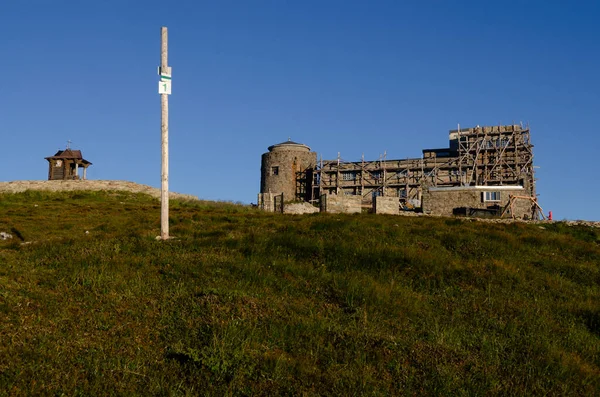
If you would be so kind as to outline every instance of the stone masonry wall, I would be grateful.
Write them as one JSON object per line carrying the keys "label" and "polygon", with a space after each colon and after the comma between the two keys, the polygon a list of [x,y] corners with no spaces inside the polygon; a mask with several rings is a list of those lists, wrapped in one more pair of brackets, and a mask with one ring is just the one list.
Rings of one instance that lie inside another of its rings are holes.
{"label": "stone masonry wall", "polygon": [[[270,193],[279,194],[283,193],[285,202],[296,200],[296,172],[304,171],[308,168],[314,167],[316,163],[316,152],[290,150],[279,150],[262,154],[261,171],[261,193]],[[277,174],[273,173],[273,167],[277,167]]]}
{"label": "stone masonry wall", "polygon": [[362,213],[362,208],[361,206],[362,202],[362,196],[327,195],[321,195],[321,212],[338,213]]}
{"label": "stone masonry wall", "polygon": [[[504,190],[500,190],[500,202],[484,202],[481,194],[485,191],[496,191],[492,189],[483,190],[470,188],[460,189],[446,189],[442,188],[436,189],[429,188],[423,190],[423,213],[433,215],[452,216],[455,208],[463,207],[484,209],[497,204],[501,208],[505,207],[509,200],[509,195],[526,195],[524,189]],[[519,218],[527,217],[531,217],[531,202],[524,200],[517,200],[514,206],[515,216]]]}
{"label": "stone masonry wall", "polygon": [[399,197],[391,197],[377,196],[373,202],[373,207],[374,213],[379,214],[386,214],[399,215]]}
{"label": "stone masonry wall", "polygon": [[272,193],[259,193],[258,195],[257,206],[262,210],[269,212],[274,212],[274,196],[276,196]]}

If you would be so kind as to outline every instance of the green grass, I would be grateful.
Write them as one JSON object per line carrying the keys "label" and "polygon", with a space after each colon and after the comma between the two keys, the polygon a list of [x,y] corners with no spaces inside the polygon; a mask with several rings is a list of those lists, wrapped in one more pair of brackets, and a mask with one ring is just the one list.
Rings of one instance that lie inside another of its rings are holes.
{"label": "green grass", "polygon": [[546,225],[479,223],[443,218],[320,214],[293,216],[263,213],[237,204],[171,201],[171,242],[158,241],[160,203],[142,194],[81,192],[65,193],[29,192],[0,196],[0,231],[10,232],[16,238],[0,242],[0,395],[263,395],[595,395],[600,388],[600,229],[555,223]]}

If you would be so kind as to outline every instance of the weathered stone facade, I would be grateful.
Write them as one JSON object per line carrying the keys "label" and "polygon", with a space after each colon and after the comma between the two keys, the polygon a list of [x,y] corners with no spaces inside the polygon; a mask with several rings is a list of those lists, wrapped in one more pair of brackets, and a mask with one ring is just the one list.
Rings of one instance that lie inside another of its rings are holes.
{"label": "weathered stone facade", "polygon": [[[469,215],[469,209],[489,211],[491,216],[493,211],[499,212],[508,204],[510,195],[517,196],[522,196],[526,194],[524,188],[516,186],[467,186],[463,187],[428,187],[423,190],[423,213],[431,215],[451,216],[454,215]],[[525,200],[517,200],[514,204],[514,216],[518,218],[531,218],[533,210],[531,201]]]}
{"label": "weathered stone facade", "polygon": [[323,195],[320,200],[321,212],[336,213],[362,213],[362,200],[360,196],[331,195]]}
{"label": "weathered stone facade", "polygon": [[398,197],[391,197],[377,196],[373,202],[373,209],[374,213],[379,214],[386,214],[397,215],[399,214],[400,202]]}
{"label": "weathered stone facade", "polygon": [[[311,170],[316,166],[317,156],[316,152],[311,152],[308,146],[290,141],[288,141],[268,147],[269,152],[262,154],[261,174],[261,193],[284,194],[284,199],[286,202],[298,200],[302,201],[306,200],[307,187],[312,184],[312,174]],[[305,186],[305,188],[297,188],[300,186]]]}

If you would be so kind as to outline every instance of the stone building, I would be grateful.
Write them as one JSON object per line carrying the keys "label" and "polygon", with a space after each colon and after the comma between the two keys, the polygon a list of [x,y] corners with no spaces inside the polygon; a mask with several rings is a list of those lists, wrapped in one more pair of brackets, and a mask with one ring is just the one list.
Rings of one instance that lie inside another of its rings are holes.
{"label": "stone building", "polygon": [[[269,147],[269,153],[263,154],[261,177],[261,193],[284,193],[285,202],[290,197],[320,204],[322,210],[327,210],[327,202],[334,211],[357,212],[355,199],[342,201],[340,197],[360,197],[360,206],[378,213],[397,213],[393,207],[397,205],[398,211],[415,211],[435,215],[499,215],[510,202],[514,217],[525,218],[537,218],[541,212],[536,200],[533,154],[529,128],[521,125],[502,125],[456,129],[449,131],[448,147],[422,150],[421,158],[390,160],[386,156],[374,161],[347,162],[340,159],[316,161],[316,154],[305,145],[287,142]],[[307,157],[301,163],[296,153],[304,153]],[[516,202],[513,197],[521,199]]]}
{"label": "stone building", "polygon": [[316,164],[317,154],[311,151],[309,147],[303,144],[294,142],[289,140],[268,147],[268,152],[262,155],[261,176],[261,188],[258,200],[258,203],[262,208],[271,207],[270,201],[275,200],[274,196],[283,197],[283,201],[307,201],[310,199],[309,194],[311,190],[313,174]]}
{"label": "stone building", "polygon": [[49,167],[48,176],[48,180],[60,180],[87,179],[87,169],[92,163],[84,159],[80,150],[72,150],[68,146],[66,150],[59,150],[54,156],[46,157]]}

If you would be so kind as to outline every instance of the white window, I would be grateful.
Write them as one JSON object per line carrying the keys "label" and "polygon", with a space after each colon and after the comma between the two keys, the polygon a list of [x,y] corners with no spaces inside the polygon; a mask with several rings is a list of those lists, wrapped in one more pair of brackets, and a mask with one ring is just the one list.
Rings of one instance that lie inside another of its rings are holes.
{"label": "white window", "polygon": [[348,172],[342,172],[342,180],[351,181],[357,180],[356,179],[356,173],[352,171]]}
{"label": "white window", "polygon": [[483,192],[483,201],[486,202],[499,202],[500,200],[500,192],[498,191],[485,191],[487,192]]}

